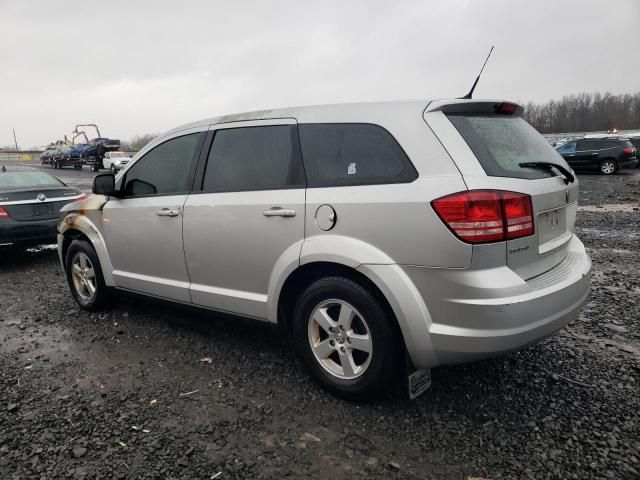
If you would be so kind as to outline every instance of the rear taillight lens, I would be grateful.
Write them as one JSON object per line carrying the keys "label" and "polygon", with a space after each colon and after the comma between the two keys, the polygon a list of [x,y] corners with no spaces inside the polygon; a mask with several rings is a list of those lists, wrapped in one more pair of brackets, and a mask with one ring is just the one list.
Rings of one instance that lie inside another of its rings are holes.
{"label": "rear taillight lens", "polygon": [[82,194],[80,197],[75,200],[76,201],[82,201],[87,199],[90,197],[86,194]]}
{"label": "rear taillight lens", "polygon": [[514,192],[494,190],[471,190],[442,197],[431,202],[435,211],[456,236],[467,243],[487,243],[508,240],[532,235],[534,231],[531,196]]}
{"label": "rear taillight lens", "polygon": [[10,217],[7,211],[1,207],[0,208],[0,220],[6,219],[10,218]]}
{"label": "rear taillight lens", "polygon": [[630,148],[624,148],[623,151],[626,157],[633,157],[636,151],[635,148],[634,148],[628,147]]}

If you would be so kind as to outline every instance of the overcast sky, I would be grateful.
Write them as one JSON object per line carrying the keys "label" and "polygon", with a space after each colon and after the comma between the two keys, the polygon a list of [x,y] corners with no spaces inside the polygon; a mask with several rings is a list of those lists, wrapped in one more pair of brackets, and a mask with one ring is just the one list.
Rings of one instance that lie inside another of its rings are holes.
{"label": "overcast sky", "polygon": [[640,1],[552,0],[504,0],[332,1],[328,0],[256,1],[96,1],[0,0],[0,146],[13,144],[11,129],[15,128],[21,148],[42,145],[70,133],[76,123],[98,123],[104,136],[126,140],[137,134],[155,133],[204,117],[272,107],[326,103],[462,96],[468,91],[492,43],[496,48],[474,96],[541,102],[580,91],[630,93],[640,89]]}

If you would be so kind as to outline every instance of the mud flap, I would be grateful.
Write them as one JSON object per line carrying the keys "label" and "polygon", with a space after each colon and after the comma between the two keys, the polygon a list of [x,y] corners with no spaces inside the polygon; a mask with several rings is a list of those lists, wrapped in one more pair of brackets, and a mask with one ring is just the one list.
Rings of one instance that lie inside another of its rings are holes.
{"label": "mud flap", "polygon": [[419,370],[415,368],[408,355],[405,354],[406,363],[405,391],[411,401],[417,398],[430,388],[431,384],[431,370]]}

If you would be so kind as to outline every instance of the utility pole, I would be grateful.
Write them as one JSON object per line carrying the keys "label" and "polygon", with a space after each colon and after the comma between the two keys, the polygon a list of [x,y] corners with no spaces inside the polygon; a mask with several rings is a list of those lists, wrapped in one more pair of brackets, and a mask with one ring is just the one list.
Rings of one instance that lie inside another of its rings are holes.
{"label": "utility pole", "polygon": [[16,137],[15,129],[11,129],[13,130],[14,141],[16,150],[17,153],[19,150]]}

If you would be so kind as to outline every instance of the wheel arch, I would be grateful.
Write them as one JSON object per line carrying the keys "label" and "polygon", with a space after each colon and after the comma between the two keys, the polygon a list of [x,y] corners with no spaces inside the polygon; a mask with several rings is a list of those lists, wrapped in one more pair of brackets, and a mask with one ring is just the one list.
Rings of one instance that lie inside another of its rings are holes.
{"label": "wheel arch", "polygon": [[99,260],[105,283],[108,286],[116,286],[112,275],[113,269],[103,238],[99,230],[87,216],[79,213],[74,212],[68,214],[60,225],[60,233],[61,237],[60,248],[60,256],[64,267],[64,264],[67,250],[72,241],[76,239],[83,239],[87,241],[92,245],[96,252]]}
{"label": "wheel arch", "polygon": [[337,276],[346,278],[362,285],[381,301],[383,307],[394,320],[394,324],[399,327],[394,310],[384,294],[374,281],[361,272],[351,266],[330,261],[316,261],[301,265],[290,273],[282,285],[277,298],[277,323],[287,331],[291,333],[291,325],[295,304],[301,293],[310,285],[317,280],[328,277]]}

